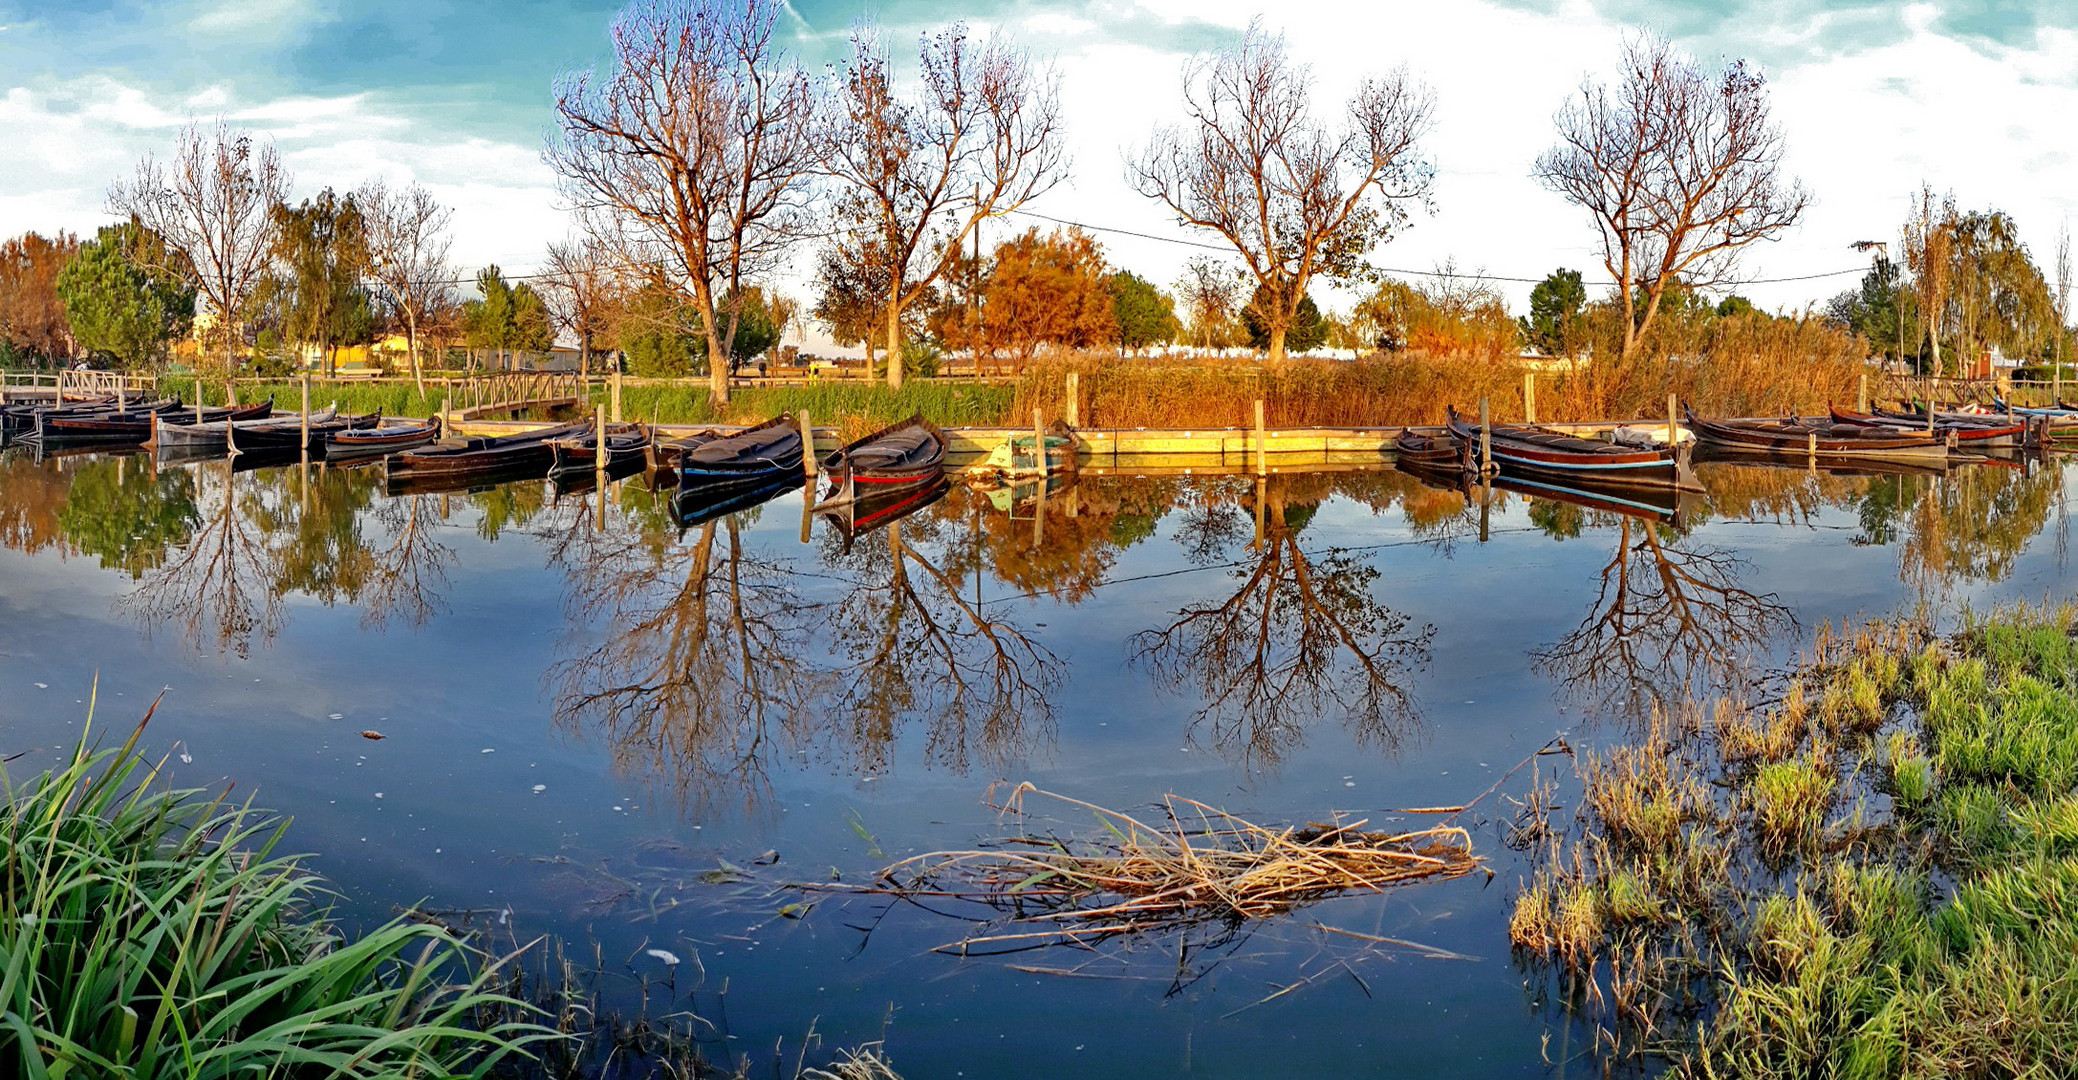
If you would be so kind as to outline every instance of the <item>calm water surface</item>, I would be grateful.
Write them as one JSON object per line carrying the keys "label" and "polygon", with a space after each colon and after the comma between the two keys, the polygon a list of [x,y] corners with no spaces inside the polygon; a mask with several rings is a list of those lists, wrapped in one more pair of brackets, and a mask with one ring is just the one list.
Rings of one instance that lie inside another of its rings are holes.
{"label": "calm water surface", "polygon": [[[357,920],[416,905],[598,948],[618,986],[649,977],[653,1004],[696,1009],[715,1022],[716,1050],[762,1053],[813,1028],[834,1046],[880,1038],[905,1076],[1536,1076],[1557,1073],[1571,1035],[1509,953],[1504,924],[1524,862],[1503,840],[1520,772],[1465,819],[1494,872],[1323,903],[1242,933],[1157,937],[1094,953],[1056,948],[965,960],[934,951],[973,929],[949,916],[870,897],[820,895],[803,916],[795,881],[865,882],[885,863],[924,851],[969,848],[1008,829],[985,799],[999,780],[1136,812],[1172,792],[1278,825],[1352,814],[1387,824],[1400,808],[1463,804],[1560,734],[1576,746],[1625,737],[1627,720],[1663,696],[1733,689],[1793,655],[1820,622],[1929,602],[1941,610],[2069,592],[2062,466],[1976,466],[1937,476],[1846,476],[1788,468],[1706,465],[1710,495],[1657,515],[1498,490],[1485,503],[1381,468],[1277,476],[1087,475],[1044,501],[965,487],[849,545],[827,521],[803,544],[799,493],[684,531],[638,477],[599,498],[526,482],[473,493],[385,496],[378,471],[155,467],[148,457],[0,457],[0,751],[46,765],[80,734],[97,674],[100,726],[124,729],[165,688],[149,739],[187,785],[224,785],[295,817],[291,843],[341,886]],[[1061,807],[1054,828],[1088,834],[1090,818]]]}

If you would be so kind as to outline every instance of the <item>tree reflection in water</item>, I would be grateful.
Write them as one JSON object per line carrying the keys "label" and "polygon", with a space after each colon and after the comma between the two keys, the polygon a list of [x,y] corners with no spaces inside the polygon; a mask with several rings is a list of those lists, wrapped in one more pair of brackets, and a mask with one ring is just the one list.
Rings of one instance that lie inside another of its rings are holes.
{"label": "tree reflection in water", "polygon": [[1772,593],[1754,593],[1739,582],[1748,565],[1734,554],[1718,548],[1675,546],[1673,533],[1652,522],[1616,514],[1616,551],[1599,573],[1599,592],[1586,618],[1562,640],[1533,654],[1534,667],[1558,681],[1565,693],[1587,708],[1628,717],[1645,716],[1655,703],[1693,697],[1706,698],[1743,684],[1751,664],[1777,636],[1796,629],[1795,614]]}
{"label": "tree reflection in water", "polygon": [[172,627],[192,650],[203,651],[211,647],[243,658],[249,656],[254,639],[270,642],[282,627],[284,603],[280,586],[281,558],[255,513],[239,512],[240,479],[228,461],[196,466],[195,475],[203,517],[193,536],[158,568],[142,576],[135,587],[118,601],[118,607],[139,621],[148,634],[161,627]]}
{"label": "tree reflection in water", "polygon": [[824,605],[801,598],[791,586],[792,567],[745,551],[739,514],[704,524],[684,542],[676,541],[676,526],[646,498],[616,526],[600,529],[582,512],[552,541],[551,564],[565,572],[573,636],[589,625],[604,626],[608,637],[596,646],[555,664],[547,674],[557,722],[570,731],[596,726],[608,739],[617,766],[635,775],[664,780],[689,804],[706,808],[731,795],[749,810],[764,803],[769,793],[769,761],[774,754],[808,746],[819,701],[833,682],[830,673],[813,662],[813,631],[828,615]]}
{"label": "tree reflection in water", "polygon": [[[1264,530],[1250,557],[1234,570],[1235,589],[1221,601],[1185,606],[1167,627],[1137,633],[1130,644],[1133,662],[1147,667],[1161,691],[1196,696],[1202,703],[1192,719],[1193,728],[1209,724],[1213,745],[1250,772],[1274,768],[1303,741],[1310,725],[1333,715],[1363,743],[1392,750],[1414,729],[1419,715],[1409,687],[1415,668],[1427,663],[1434,627],[1411,631],[1409,618],[1379,603],[1372,591],[1380,572],[1374,565],[1341,551],[1310,557],[1300,545],[1300,533],[1325,490],[1305,504],[1292,499],[1293,477],[1269,479],[1257,494],[1264,499]],[[1208,507],[1200,510],[1201,520],[1221,516]]]}
{"label": "tree reflection in water", "polygon": [[1007,617],[993,617],[978,596],[969,597],[944,554],[958,554],[957,520],[922,515],[888,525],[885,544],[861,544],[832,561],[853,570],[859,582],[834,609],[832,632],[844,661],[832,710],[841,738],[858,769],[881,772],[902,717],[913,713],[925,718],[927,759],[958,773],[978,762],[996,769],[1053,739],[1056,716],[1052,697],[1065,675],[1061,660]]}
{"label": "tree reflection in water", "polygon": [[1958,580],[1997,582],[2009,577],[2019,556],[2046,526],[2062,485],[2061,469],[2048,468],[2027,469],[1989,466],[1957,470],[1941,477],[1898,478],[1918,493],[1905,498],[1903,541],[1899,554],[1902,579],[1920,588],[1949,585]]}

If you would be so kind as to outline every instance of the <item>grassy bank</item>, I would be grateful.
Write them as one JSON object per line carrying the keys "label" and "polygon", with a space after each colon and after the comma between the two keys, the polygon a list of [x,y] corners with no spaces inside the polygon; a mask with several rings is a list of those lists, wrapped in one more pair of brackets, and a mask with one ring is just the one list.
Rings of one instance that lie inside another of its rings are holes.
{"label": "grassy bank", "polygon": [[515,1006],[489,990],[483,964],[462,943],[435,927],[399,921],[352,940],[343,939],[318,913],[326,895],[294,857],[278,856],[279,822],[195,791],[165,791],[151,783],[155,775],[128,746],[115,753],[77,753],[67,765],[6,789],[0,820],[0,1057],[8,1075],[44,1080],[73,1076],[151,1078],[258,1076],[485,1076],[551,1033],[518,1008],[512,1020],[480,1026],[485,1011]]}
{"label": "grassy bank", "polygon": [[[583,973],[552,940],[523,948],[507,927],[497,962],[472,932],[417,913],[355,936],[329,923],[323,911],[334,895],[293,856],[277,855],[286,822],[204,792],[168,789],[136,749],[144,726],[112,753],[79,748],[63,766],[17,781],[0,752],[0,1075],[36,1080],[120,1076],[132,1080],[217,1080],[236,1076],[568,1080],[583,1077],[750,1077],[751,1057],[718,1064],[702,1051],[714,1027],[673,1002],[666,1016],[622,1016],[603,1003],[600,972]],[[820,1048],[812,1034],[789,1068],[773,1062],[771,1075],[804,1080],[900,1080],[875,1043],[836,1053],[819,1069],[801,1060]]]}
{"label": "grassy bank", "polygon": [[1557,829],[1531,815],[1521,827],[1545,858],[1519,898],[1510,932],[1519,951],[1607,1054],[1665,1053],[1680,1076],[1903,1077],[2072,1075],[2078,1068],[2078,648],[2069,607],[2009,609],[1936,639],[1919,620],[1883,622],[1825,635],[1773,705],[1756,711],[1725,702],[1658,717],[1630,744],[1581,757],[1582,804],[1576,828]]}

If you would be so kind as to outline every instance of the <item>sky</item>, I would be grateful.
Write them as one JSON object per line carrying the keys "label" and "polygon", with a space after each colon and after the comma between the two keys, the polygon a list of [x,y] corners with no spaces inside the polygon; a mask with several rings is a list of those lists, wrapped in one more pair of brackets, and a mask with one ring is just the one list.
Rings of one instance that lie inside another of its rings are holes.
{"label": "sky", "polygon": [[[1411,276],[1447,269],[1491,277],[1520,312],[1533,281],[1562,266],[1606,284],[1588,217],[1531,178],[1532,161],[1554,142],[1553,115],[1587,79],[1608,79],[1626,34],[1652,29],[1709,65],[1742,57],[1763,71],[1788,145],[1786,166],[1815,196],[1800,224],[1741,256],[1742,293],[1769,310],[1799,311],[1853,285],[1867,261],[1850,243],[1896,239],[1911,194],[1924,182],[1970,209],[1998,208],[2014,216],[2039,265],[2052,259],[2059,231],[2078,211],[2078,186],[2070,182],[2078,106],[2078,4],[2068,0],[1941,0],[1924,4],[1841,0],[1430,0],[980,0],[963,4],[794,0],[788,44],[803,64],[819,71],[840,55],[855,23],[872,21],[898,46],[956,18],[1006,36],[1059,73],[1071,175],[1027,210],[1093,226],[1112,263],[1164,284],[1216,237],[1185,228],[1126,184],[1124,162],[1157,126],[1180,119],[1183,68],[1194,57],[1235,42],[1258,15],[1313,74],[1315,114],[1332,123],[1359,80],[1402,66],[1436,92],[1435,124],[1420,147],[1436,167],[1433,200],[1370,261]],[[608,28],[620,4],[527,0],[0,0],[0,130],[10,147],[0,162],[0,234],[91,230],[107,222],[106,191],[145,154],[167,154],[181,125],[221,118],[275,141],[294,174],[297,198],[381,177],[423,183],[456,211],[453,255],[464,277],[488,262],[527,273],[571,227],[541,153],[553,121],[552,84],[562,74],[611,63]],[[1043,219],[990,222],[984,244]],[[1329,308],[1346,308],[1351,297],[1324,289]],[[780,288],[805,293],[798,269]]]}

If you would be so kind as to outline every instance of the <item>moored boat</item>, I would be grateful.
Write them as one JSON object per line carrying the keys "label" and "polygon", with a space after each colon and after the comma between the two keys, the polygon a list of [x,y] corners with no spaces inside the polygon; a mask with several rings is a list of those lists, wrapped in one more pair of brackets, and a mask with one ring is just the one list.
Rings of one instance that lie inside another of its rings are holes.
{"label": "moored boat", "polygon": [[[2009,422],[2002,417],[1985,414],[1936,412],[1932,429],[1936,437],[1952,433],[1958,443],[1971,450],[2014,446],[2027,438],[2027,421]],[[1863,413],[1828,405],[1831,417],[1836,422],[1901,431],[1928,431],[1926,414],[1877,409],[1872,413]]]}
{"label": "moored boat", "polygon": [[1422,434],[1409,429],[1402,431],[1394,440],[1394,453],[1396,464],[1436,472],[1471,471],[1475,468],[1470,458],[1470,445],[1447,434]]}
{"label": "moored boat", "polygon": [[[1689,445],[1677,438],[1675,444],[1641,447],[1591,439],[1532,425],[1490,424],[1486,435],[1493,461],[1502,472],[1562,479],[1592,476],[1605,483],[1669,484],[1689,488],[1699,487],[1689,466]],[[1479,428],[1462,420],[1453,407],[1448,410],[1448,429],[1452,437],[1466,444],[1475,457],[1482,436]]]}
{"label": "moored boat", "polygon": [[792,416],[784,414],[733,434],[703,433],[673,447],[662,464],[676,472],[678,485],[685,489],[705,487],[757,487],[775,481],[799,482],[803,475],[803,438]]}
{"label": "moored boat", "polygon": [[[553,456],[550,471],[551,476],[594,470],[599,466],[598,452],[599,436],[595,429],[586,429],[577,435],[551,440],[549,445]],[[609,470],[617,470],[644,460],[653,441],[650,429],[642,424],[609,424],[605,428],[606,465]]]}
{"label": "moored boat", "polygon": [[588,425],[573,424],[496,437],[472,437],[458,443],[403,451],[385,458],[386,477],[393,482],[418,477],[437,477],[466,480],[480,476],[496,476],[502,479],[545,478],[554,461],[553,441],[586,433]]}
{"label": "moored boat", "polygon": [[161,414],[151,426],[151,437],[144,445],[157,450],[222,451],[233,449],[243,452],[283,449],[297,451],[305,449],[306,431],[309,449],[320,447],[327,433],[357,427],[373,427],[380,419],[373,415],[340,417],[334,407],[311,413],[307,420],[300,415],[275,416],[254,420],[176,423],[168,416]]}
{"label": "moored boat", "polygon": [[927,490],[944,479],[945,434],[918,415],[863,437],[827,455],[822,462],[823,494],[813,512],[836,519],[845,530],[847,547],[852,537],[873,527],[890,506],[901,507],[910,493]]}
{"label": "moored boat", "polygon": [[438,439],[440,428],[438,421],[429,419],[425,421],[391,421],[364,428],[328,432],[324,441],[324,453],[329,461],[385,455],[424,446]]}
{"label": "moored boat", "polygon": [[1758,453],[1822,455],[1830,457],[1947,458],[1950,448],[1947,439],[1937,439],[1923,431],[1895,430],[1835,422],[1828,418],[1730,418],[1710,420],[1699,417],[1692,408],[1686,408],[1687,425],[1705,442],[1729,449]]}
{"label": "moored boat", "polygon": [[[34,427],[22,433],[22,438],[45,443],[142,443],[151,438],[154,423],[186,423],[194,414],[170,410],[146,410],[83,414],[46,412],[38,415]],[[246,406],[204,409],[197,422],[231,421],[262,419],[272,414],[273,401],[271,397],[265,401]]]}

